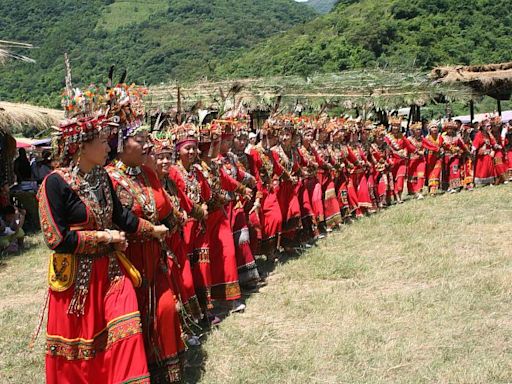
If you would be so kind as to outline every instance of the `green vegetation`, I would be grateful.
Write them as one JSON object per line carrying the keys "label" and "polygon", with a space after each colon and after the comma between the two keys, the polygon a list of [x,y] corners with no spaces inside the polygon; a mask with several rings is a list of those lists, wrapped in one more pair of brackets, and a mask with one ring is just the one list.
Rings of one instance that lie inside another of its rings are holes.
{"label": "green vegetation", "polygon": [[308,0],[305,4],[310,6],[314,8],[317,12],[321,13],[321,14],[329,12],[335,5],[338,1],[339,0]]}
{"label": "green vegetation", "polygon": [[55,107],[59,105],[60,93],[64,85],[63,52],[69,52],[75,84],[105,80],[109,66],[114,63],[120,68],[128,68],[128,80],[140,83],[155,84],[172,79],[184,80],[212,75],[216,61],[227,55],[252,46],[273,34],[284,31],[313,17],[315,13],[309,8],[292,0],[171,0],[133,1],[91,0],[78,2],[69,0],[28,1],[4,0],[0,2],[0,36],[4,39],[30,42],[39,48],[31,51],[31,57],[37,60],[36,64],[12,63],[0,68],[0,99],[31,102]]}
{"label": "green vegetation", "polygon": [[105,8],[97,24],[96,29],[98,31],[103,29],[110,32],[117,30],[118,28],[140,23],[149,20],[151,16],[159,12],[165,13],[169,6],[169,0],[117,0]]}
{"label": "green vegetation", "polygon": [[[509,382],[512,375],[510,352],[510,272],[512,264],[508,239],[512,222],[510,211],[510,184],[417,201],[411,201],[344,227],[299,258],[277,266],[266,287],[248,299],[245,314],[231,316],[209,335],[202,353],[196,351],[188,369],[189,381],[214,384],[247,383],[494,383]],[[41,383],[44,367],[44,327],[33,352],[26,349],[45,294],[48,250],[38,235],[28,238],[29,249],[21,255],[3,259],[0,264],[0,383]]]}
{"label": "green vegetation", "polygon": [[418,68],[429,69],[434,66],[448,64],[473,64],[512,61],[512,11],[508,0],[485,0],[471,1],[449,0],[342,0],[331,13],[321,16],[306,24],[297,26],[283,34],[270,38],[242,56],[228,61],[218,68],[217,73],[224,76],[261,76],[291,74],[307,75],[317,72],[336,72],[348,69],[379,66],[383,67]]}

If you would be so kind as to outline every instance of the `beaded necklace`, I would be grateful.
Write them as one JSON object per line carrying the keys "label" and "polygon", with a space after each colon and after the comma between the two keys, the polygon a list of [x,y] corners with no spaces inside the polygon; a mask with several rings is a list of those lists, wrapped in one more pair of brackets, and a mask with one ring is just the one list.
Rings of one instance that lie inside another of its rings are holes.
{"label": "beaded necklace", "polygon": [[201,201],[201,187],[195,173],[195,168],[192,164],[189,171],[185,168],[181,160],[178,160],[176,165],[185,183],[186,193],[191,200],[196,204],[199,204]]}
{"label": "beaded necklace", "polygon": [[79,169],[77,165],[71,170],[63,170],[58,172],[68,183],[88,208],[91,212],[98,229],[103,229],[110,228],[112,224],[113,203],[110,186],[108,180],[108,176],[104,169],[100,167],[94,167],[90,172],[86,174]]}
{"label": "beaded necklace", "polygon": [[141,207],[145,218],[153,224],[157,223],[158,212],[156,208],[156,204],[149,180],[145,172],[144,173],[140,167],[129,167],[120,160],[116,160],[113,162],[114,168],[114,172],[112,172],[112,176],[117,180],[119,184],[133,196]]}

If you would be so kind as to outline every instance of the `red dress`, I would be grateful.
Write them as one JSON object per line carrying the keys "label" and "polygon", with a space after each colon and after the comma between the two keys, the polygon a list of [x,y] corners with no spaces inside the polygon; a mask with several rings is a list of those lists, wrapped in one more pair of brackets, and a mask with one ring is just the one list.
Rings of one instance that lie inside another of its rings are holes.
{"label": "red dress", "polygon": [[96,243],[95,231],[112,228],[112,223],[128,233],[144,233],[150,227],[148,223],[139,219],[122,207],[112,188],[111,182],[103,169],[97,169],[100,186],[92,196],[88,194],[92,189],[83,188],[83,176],[74,176],[68,169],[61,169],[52,173],[44,180],[38,195],[41,226],[47,246],[55,252],[50,262],[48,316],[46,350],[46,383],[70,384],[90,382],[110,384],[125,383],[150,383],[137,298],[132,283],[109,245]]}
{"label": "red dress", "polygon": [[[137,297],[142,317],[142,324],[150,372],[152,381],[161,382],[179,382],[182,377],[182,366],[180,360],[180,355],[184,350],[180,320],[177,308],[177,300],[168,269],[168,255],[162,248],[162,243],[147,234],[128,237],[129,245],[126,251],[128,257],[143,277],[143,285],[136,289]],[[115,191],[124,207],[130,209],[137,216],[156,224],[164,222],[172,212],[172,206],[155,172],[146,166],[130,168],[118,160],[112,165],[108,165],[107,170],[113,183]]]}
{"label": "red dress", "polygon": [[357,163],[357,158],[348,145],[344,144],[332,146],[332,157],[334,161],[336,173],[335,183],[337,190],[338,201],[341,209],[346,211],[345,216],[349,215],[355,212],[359,211],[359,205],[356,187],[355,188],[351,174]]}
{"label": "red dress", "polygon": [[[307,186],[304,172],[309,165],[300,149],[296,148],[292,148],[290,152],[291,158],[298,162],[299,169],[295,173],[298,177],[298,181],[296,187],[296,193],[298,198],[301,211],[301,240],[311,240],[319,235],[318,228],[318,222],[309,191]],[[323,205],[321,199],[321,187],[316,179],[316,193],[314,197],[318,203],[317,207],[321,212],[322,217],[323,215]],[[313,185],[313,192],[315,192],[315,185]]]}
{"label": "red dress", "polygon": [[283,242],[289,242],[295,237],[296,231],[301,227],[301,208],[297,194],[298,180],[294,175],[300,168],[298,159],[293,157],[290,159],[285,153],[280,146],[272,148],[273,161],[279,164],[283,170],[279,181],[279,185],[276,188],[278,201],[283,219],[282,228],[282,238]]}
{"label": "red dress", "polygon": [[357,192],[357,198],[359,205],[358,217],[365,211],[374,212],[376,208],[371,195],[371,191],[368,178],[370,168],[369,163],[364,150],[361,145],[358,144],[352,147],[352,151],[356,159],[351,175],[352,180]]}
{"label": "red dress", "polygon": [[443,178],[445,186],[449,189],[454,189],[462,187],[461,172],[461,158],[464,153],[468,151],[460,136],[455,136],[443,135],[444,161],[444,176]]}
{"label": "red dress", "polygon": [[404,182],[407,170],[406,145],[405,141],[408,140],[400,134],[399,137],[395,137],[390,133],[386,133],[385,139],[391,150],[391,155],[390,159],[391,166],[391,170],[394,180],[395,193],[400,197],[403,191],[404,186]]}
{"label": "red dress", "polygon": [[408,189],[409,193],[417,194],[421,192],[424,186],[425,180],[426,163],[423,146],[423,142],[411,136],[407,138],[408,141],[407,146],[407,150],[409,154],[408,173]]}
{"label": "red dress", "polygon": [[321,188],[322,194],[324,217],[327,228],[331,229],[339,225],[342,221],[339,202],[337,198],[335,185],[333,175],[333,171],[334,161],[331,156],[331,153],[327,145],[320,145],[317,150],[318,161],[319,167],[317,175]]}
{"label": "red dress", "polygon": [[318,177],[320,168],[323,162],[320,158],[316,149],[311,145],[307,147],[303,145],[300,149],[306,163],[306,164],[302,169],[303,183],[309,197],[316,222],[319,223],[325,221],[325,215],[323,203],[323,198],[322,187]]}
{"label": "red dress", "polygon": [[486,133],[478,131],[473,140],[472,150],[475,154],[475,168],[474,179],[475,185],[488,185],[494,183],[495,179],[494,161],[493,160],[494,153],[493,149],[496,143],[493,138]]}
{"label": "red dress", "polygon": [[[168,258],[169,266],[171,274],[171,278],[175,281],[180,294],[181,301],[187,312],[193,319],[198,320],[201,318],[201,308],[195,291],[194,280],[189,257],[188,256],[188,247],[184,240],[183,224],[179,222],[169,222],[170,234],[166,239],[167,247],[175,257]],[[181,216],[180,208],[189,215],[193,212],[193,203],[182,191],[178,189],[176,183],[172,180],[165,176],[162,183],[174,210],[178,211],[174,216]]]}
{"label": "red dress", "polygon": [[[240,198],[235,197],[227,206],[227,212],[230,219],[234,241],[238,275],[240,284],[245,286],[258,282],[260,278],[256,263],[251,249],[250,242],[249,230],[244,207],[247,202]],[[222,161],[224,170],[227,174],[245,186],[254,181],[254,177],[245,171],[245,166],[240,162],[238,157],[229,151],[228,153],[219,155],[219,160]]]}
{"label": "red dress", "polygon": [[249,157],[249,165],[250,173],[255,176],[256,180],[257,193],[259,194],[261,207],[258,211],[262,231],[261,246],[260,248],[262,253],[268,255],[272,254],[277,248],[282,229],[283,219],[277,195],[279,180],[284,171],[281,165],[275,159],[271,152],[258,146],[251,149]]}
{"label": "red dress", "polygon": [[373,163],[373,176],[376,192],[376,198],[380,207],[389,204],[394,192],[394,188],[393,177],[390,171],[389,163],[388,162],[387,145],[384,141],[380,146],[376,143],[372,143],[370,147],[370,152]]}
{"label": "red dress", "polygon": [[501,182],[505,181],[508,175],[508,162],[506,156],[505,146],[506,142],[505,139],[500,136],[497,137],[493,135],[492,136],[497,145],[495,147],[494,163],[495,167],[495,174],[496,180]]}
{"label": "red dress", "polygon": [[212,196],[208,204],[208,209],[207,230],[209,241],[212,285],[211,290],[211,297],[215,300],[236,300],[241,297],[241,293],[237,266],[235,246],[229,213],[229,205],[232,199],[229,193],[236,191],[243,194],[245,187],[225,173],[220,160],[214,160],[210,163],[210,167],[203,163],[202,167],[207,175],[212,192]]}
{"label": "red dress", "polygon": [[439,188],[440,184],[442,167],[442,159],[443,137],[439,134],[436,139],[431,135],[429,135],[422,140],[423,148],[427,151],[426,160],[426,178],[428,185],[429,193],[436,193]]}
{"label": "red dress", "polygon": [[205,312],[211,305],[211,269],[209,252],[208,235],[206,231],[206,222],[203,217],[203,212],[200,204],[208,202],[211,197],[211,191],[208,183],[199,165],[193,165],[188,172],[179,160],[176,165],[172,166],[169,171],[169,177],[176,183],[176,187],[180,192],[178,196],[180,200],[180,206],[185,207],[191,205],[191,209],[188,213],[188,219],[183,228],[183,238],[185,245],[185,251],[189,260],[193,278],[195,291],[200,305]]}

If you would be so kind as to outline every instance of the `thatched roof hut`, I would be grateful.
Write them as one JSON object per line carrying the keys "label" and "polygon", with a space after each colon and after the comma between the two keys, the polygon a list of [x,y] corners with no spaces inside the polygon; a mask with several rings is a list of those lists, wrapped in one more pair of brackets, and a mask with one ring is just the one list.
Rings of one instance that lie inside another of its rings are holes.
{"label": "thatched roof hut", "polygon": [[319,74],[306,77],[288,76],[217,81],[205,81],[188,84],[170,84],[151,87],[148,102],[150,109],[164,109],[177,104],[177,89],[179,85],[184,108],[201,100],[205,108],[216,109],[232,88],[237,88],[236,97],[250,110],[268,110],[279,97],[282,108],[292,109],[298,103],[318,110],[323,105],[340,105],[349,108],[356,108],[388,110],[410,105],[422,106],[431,102],[446,101],[468,101],[471,97],[471,90],[461,84],[453,84],[432,83],[423,72],[402,73],[380,70],[361,70],[359,71],[349,71],[333,74]]}
{"label": "thatched roof hut", "polygon": [[35,106],[27,104],[0,101],[0,131],[9,133],[14,128],[20,128],[26,126],[36,127],[39,130],[45,130],[53,126],[58,125],[59,121],[63,119],[64,115],[63,111]]}
{"label": "thatched roof hut", "polygon": [[512,62],[506,62],[508,63],[469,66],[451,66],[439,67],[432,70],[430,78],[439,84],[449,84],[451,85],[462,84],[469,87],[478,95],[486,95],[494,98],[498,100],[509,100],[512,94]]}

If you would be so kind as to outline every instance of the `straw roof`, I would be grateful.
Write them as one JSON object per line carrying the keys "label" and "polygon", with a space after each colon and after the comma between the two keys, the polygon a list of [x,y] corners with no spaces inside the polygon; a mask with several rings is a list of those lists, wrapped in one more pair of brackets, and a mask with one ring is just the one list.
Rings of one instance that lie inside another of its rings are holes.
{"label": "straw roof", "polygon": [[188,84],[170,84],[151,87],[148,102],[151,110],[168,108],[177,104],[177,90],[179,86],[184,108],[200,101],[204,108],[218,109],[223,100],[237,99],[249,110],[270,110],[278,98],[282,108],[292,109],[298,103],[317,110],[323,105],[339,105],[348,108],[356,108],[389,110],[405,106],[416,105],[421,106],[431,102],[461,100],[468,101],[471,97],[471,90],[461,85],[433,84],[424,73],[418,72],[403,73],[380,70],[361,70],[359,71],[349,71],[333,74],[319,74],[306,77],[288,76],[217,81],[205,81]]}
{"label": "straw roof", "polygon": [[437,83],[452,84],[462,84],[471,87],[476,94],[481,95],[487,95],[500,100],[509,100],[512,94],[512,61],[506,63],[469,66],[446,66],[433,69],[429,77]]}
{"label": "straw roof", "polygon": [[57,125],[64,117],[63,111],[52,109],[33,106],[33,105],[0,101],[0,131],[9,132],[13,128],[20,128],[26,126],[33,126],[40,130],[48,129],[53,125]]}

